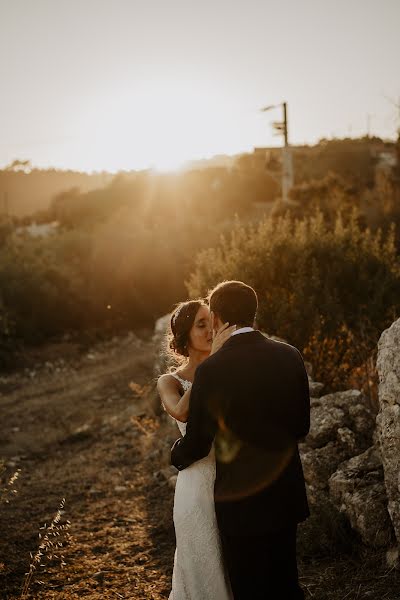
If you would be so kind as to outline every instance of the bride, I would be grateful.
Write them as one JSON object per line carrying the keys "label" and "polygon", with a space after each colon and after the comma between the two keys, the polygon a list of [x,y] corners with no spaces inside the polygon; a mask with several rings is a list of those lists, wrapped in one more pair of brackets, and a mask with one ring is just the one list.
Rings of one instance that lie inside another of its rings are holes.
{"label": "bride", "polygon": [[[178,473],[175,492],[173,515],[176,537],[176,546],[172,579],[172,590],[168,600],[229,600],[233,598],[226,570],[223,564],[220,538],[216,520],[214,500],[215,460],[213,446],[208,456],[194,463],[186,469]],[[197,367],[209,356],[219,350],[235,329],[226,322],[212,338],[209,307],[199,299],[178,304],[171,317],[169,346],[172,353],[180,358],[180,365],[177,370],[161,375],[156,385],[164,408],[176,421],[182,436],[185,435],[187,418],[189,413],[190,391]]]}

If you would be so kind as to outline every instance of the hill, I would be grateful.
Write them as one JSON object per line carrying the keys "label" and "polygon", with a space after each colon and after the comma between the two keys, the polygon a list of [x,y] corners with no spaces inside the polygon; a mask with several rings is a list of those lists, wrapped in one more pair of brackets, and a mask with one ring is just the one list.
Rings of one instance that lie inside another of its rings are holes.
{"label": "hill", "polygon": [[53,197],[63,191],[73,188],[78,188],[83,192],[103,187],[112,179],[112,175],[104,172],[91,174],[73,171],[65,171],[53,169],[34,169],[30,170],[4,169],[0,171],[0,215],[5,213],[11,216],[22,217],[48,208]]}

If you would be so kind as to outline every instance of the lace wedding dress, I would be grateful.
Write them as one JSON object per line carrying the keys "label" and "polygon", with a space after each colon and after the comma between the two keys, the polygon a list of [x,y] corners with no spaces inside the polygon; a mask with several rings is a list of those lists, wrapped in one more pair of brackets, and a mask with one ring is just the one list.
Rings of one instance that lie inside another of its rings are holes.
{"label": "lace wedding dress", "polygon": [[[220,537],[215,514],[214,495],[214,485],[216,469],[214,449],[213,446],[208,456],[194,463],[189,467],[179,472],[176,484],[173,514],[176,537],[176,546],[172,582],[172,590],[168,600],[232,600],[233,597],[223,563]],[[190,381],[182,379],[177,374],[171,373],[180,382],[185,392],[192,386]],[[182,436],[186,434],[186,423],[176,421]]]}

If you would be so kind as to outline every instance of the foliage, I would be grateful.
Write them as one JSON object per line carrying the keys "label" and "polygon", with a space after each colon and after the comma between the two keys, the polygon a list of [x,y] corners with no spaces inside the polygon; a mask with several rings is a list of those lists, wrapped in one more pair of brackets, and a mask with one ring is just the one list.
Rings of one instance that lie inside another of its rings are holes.
{"label": "foliage", "polygon": [[[296,178],[290,211],[272,200],[279,194],[279,184],[266,169],[265,148],[239,157],[229,168],[212,164],[172,175],[149,171],[121,173],[113,177],[25,169],[24,161],[0,172],[0,192],[4,193],[5,212],[11,212],[17,196],[29,203],[29,193],[53,190],[53,200],[48,208],[40,201],[41,210],[30,217],[18,218],[5,215],[0,222],[0,361],[10,361],[11,351],[19,342],[39,342],[69,330],[107,332],[153,325],[155,319],[171,309],[174,303],[187,297],[186,280],[193,295],[199,295],[221,278],[237,277],[253,283],[261,296],[259,319],[263,327],[301,347],[325,382],[337,386],[347,378],[369,377],[365,368],[381,330],[393,316],[398,283],[393,237],[395,231],[398,253],[400,249],[400,214],[396,181],[381,169],[373,187],[369,187],[375,172],[375,157],[387,147],[379,138],[357,140],[323,140],[315,146],[293,148]],[[41,223],[56,222],[51,233],[39,238],[37,227],[30,236],[23,226],[34,220]],[[279,162],[280,148],[271,150],[271,161]],[[203,257],[196,263],[197,252]]]}
{"label": "foliage", "polygon": [[[294,204],[289,208],[293,217],[302,218],[313,213],[318,209],[323,213],[325,219],[333,224],[339,211],[343,219],[347,220],[356,208],[361,214],[360,205],[360,196],[355,187],[349,184],[339,176],[331,172],[323,178],[317,180],[313,180],[296,185],[290,190],[290,198]],[[278,216],[278,210],[274,213]]]}
{"label": "foliage", "polygon": [[[321,356],[318,366],[325,363],[330,352],[335,359],[328,362],[331,368],[340,369],[347,349],[363,340],[363,351],[359,357],[352,355],[352,367],[366,359],[376,344],[382,330],[392,322],[396,315],[400,290],[400,272],[394,241],[394,227],[384,239],[380,230],[374,233],[360,225],[355,211],[346,223],[339,212],[333,227],[324,219],[320,210],[313,215],[298,221],[288,213],[278,218],[266,218],[257,226],[244,227],[238,219],[229,236],[221,236],[219,246],[201,251],[196,259],[196,267],[186,283],[189,293],[193,297],[204,294],[219,281],[229,279],[244,280],[255,288],[259,298],[258,325],[270,334],[279,336],[315,357],[317,349]],[[329,339],[337,342],[335,347]]]}
{"label": "foliage", "polygon": [[3,302],[8,312],[12,310],[13,328],[17,337],[29,340],[42,340],[49,336],[59,333],[79,323],[88,306],[83,305],[85,298],[78,298],[78,289],[82,289],[83,277],[80,260],[84,250],[79,247],[79,237],[75,233],[74,236],[61,236],[55,240],[51,238],[47,239],[25,238],[16,236],[8,240],[0,251],[0,286],[3,296]]}
{"label": "foliage", "polygon": [[341,139],[323,139],[316,145],[311,147],[295,148],[294,155],[294,169],[296,176],[296,183],[306,182],[323,178],[330,172],[334,173],[342,179],[353,185],[364,187],[373,184],[374,178],[375,158],[373,150],[377,148],[384,151],[386,144],[378,138],[363,137],[358,139],[347,138]]}
{"label": "foliage", "polygon": [[36,238],[18,233],[9,237],[0,249],[0,288],[2,292],[2,303],[0,307],[0,349],[9,337],[27,342],[39,342],[71,330],[99,329],[115,331],[124,328],[151,326],[159,315],[169,311],[178,298],[185,299],[184,278],[189,275],[196,252],[205,244],[215,243],[218,237],[213,227],[206,228],[205,221],[182,215],[179,220],[168,222],[162,213],[148,223],[139,219],[131,208],[121,207],[120,211],[103,222],[92,224],[90,228],[65,228],[54,234]]}

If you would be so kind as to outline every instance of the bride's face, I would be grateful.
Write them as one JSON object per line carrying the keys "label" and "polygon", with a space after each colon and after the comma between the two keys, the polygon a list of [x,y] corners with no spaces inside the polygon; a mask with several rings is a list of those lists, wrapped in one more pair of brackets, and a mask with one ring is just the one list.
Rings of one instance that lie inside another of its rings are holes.
{"label": "bride's face", "polygon": [[209,308],[204,305],[199,308],[189,334],[189,344],[192,349],[199,352],[210,352],[212,343],[212,332]]}

